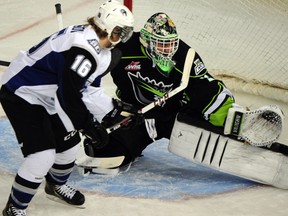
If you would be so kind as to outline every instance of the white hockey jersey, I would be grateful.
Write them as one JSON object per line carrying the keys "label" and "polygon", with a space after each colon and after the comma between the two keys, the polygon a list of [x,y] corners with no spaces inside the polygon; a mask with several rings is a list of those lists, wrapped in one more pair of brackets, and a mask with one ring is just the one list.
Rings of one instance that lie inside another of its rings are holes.
{"label": "white hockey jersey", "polygon": [[[96,118],[102,118],[106,113],[112,109],[112,102],[110,97],[104,94],[100,88],[93,88],[93,91],[99,91],[98,97],[93,97],[93,101],[89,101],[89,88],[87,88],[92,82],[100,84],[101,75],[108,67],[111,60],[111,53],[109,49],[101,49],[99,45],[99,39],[91,26],[78,25],[80,26],[70,26],[59,31],[46,38],[38,44],[34,46],[27,51],[20,51],[17,57],[13,60],[8,68],[2,76],[2,84],[6,86],[10,91],[32,104],[37,104],[43,106],[49,114],[58,114],[67,130],[70,131],[77,129],[82,129],[90,113],[93,113]],[[92,104],[101,104],[99,110],[101,116],[96,116],[98,108],[91,105]]]}

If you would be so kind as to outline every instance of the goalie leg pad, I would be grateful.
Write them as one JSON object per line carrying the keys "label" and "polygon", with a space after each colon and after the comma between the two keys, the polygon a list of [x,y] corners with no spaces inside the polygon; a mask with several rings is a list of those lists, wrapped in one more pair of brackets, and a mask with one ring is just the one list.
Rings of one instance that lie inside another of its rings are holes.
{"label": "goalie leg pad", "polygon": [[181,122],[176,119],[171,136],[168,148],[170,152],[188,160],[223,172],[237,176],[254,181],[284,189],[288,189],[288,171],[287,167],[288,163],[288,157],[280,153],[271,151],[266,149],[253,146],[244,143],[230,138],[224,135],[209,131],[199,127]]}

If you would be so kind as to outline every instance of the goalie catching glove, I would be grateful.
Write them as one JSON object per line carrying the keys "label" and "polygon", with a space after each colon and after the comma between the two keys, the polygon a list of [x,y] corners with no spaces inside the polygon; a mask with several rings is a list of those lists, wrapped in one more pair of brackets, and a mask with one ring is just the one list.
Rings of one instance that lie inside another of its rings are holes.
{"label": "goalie catching glove", "polygon": [[234,105],[231,109],[230,107],[226,120],[224,130],[224,134],[229,135],[229,134],[237,136],[240,139],[242,139],[252,145],[257,146],[266,146],[268,147],[279,139],[282,131],[284,119],[284,115],[281,109],[276,105],[267,105],[255,110],[249,111],[244,110],[242,107],[236,106]]}
{"label": "goalie catching glove", "polygon": [[114,107],[102,120],[101,124],[105,127],[108,128],[120,122],[124,119],[130,116],[129,120],[125,121],[126,122],[120,126],[125,129],[129,129],[133,127],[143,123],[144,119],[143,114],[138,112],[139,109],[132,105],[116,99],[112,99],[112,100]]}

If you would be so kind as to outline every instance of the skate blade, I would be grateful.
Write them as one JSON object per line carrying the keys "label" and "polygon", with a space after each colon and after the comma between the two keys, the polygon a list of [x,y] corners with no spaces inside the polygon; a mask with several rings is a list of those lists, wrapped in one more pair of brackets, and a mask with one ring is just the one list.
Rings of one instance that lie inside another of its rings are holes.
{"label": "skate blade", "polygon": [[73,207],[81,209],[85,209],[86,208],[85,203],[81,205],[74,205],[70,204],[59,198],[53,195],[46,194],[46,197],[51,200],[61,204],[67,205]]}

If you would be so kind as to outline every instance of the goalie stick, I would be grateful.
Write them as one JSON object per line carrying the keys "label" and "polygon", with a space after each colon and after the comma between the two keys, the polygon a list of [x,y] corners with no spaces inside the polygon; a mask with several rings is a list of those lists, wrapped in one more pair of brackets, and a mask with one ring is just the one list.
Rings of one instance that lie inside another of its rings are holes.
{"label": "goalie stick", "polygon": [[195,51],[191,48],[190,48],[187,53],[184,66],[182,77],[179,86],[170,92],[168,92],[161,98],[149,104],[142,108],[140,112],[142,113],[146,113],[147,112],[156,106],[159,106],[168,99],[177,94],[186,88],[188,84],[190,75],[190,71],[192,66],[195,55]]}
{"label": "goalie stick", "polygon": [[[187,53],[185,60],[183,72],[181,80],[179,86],[170,92],[167,92],[164,96],[153,102],[147,105],[138,111],[141,115],[147,112],[153,108],[162,104],[167,100],[186,88],[189,82],[190,73],[191,67],[192,67],[195,55],[195,50],[191,48],[190,48]],[[106,129],[107,133],[110,133],[116,130],[126,124],[131,120],[131,116],[128,116],[128,117],[124,119],[120,122]]]}
{"label": "goalie stick", "polygon": [[[145,113],[150,110],[156,106],[159,106],[168,99],[175,95],[186,88],[189,82],[190,72],[192,66],[194,61],[195,53],[194,49],[190,48],[187,53],[185,60],[183,72],[181,80],[179,86],[170,92],[166,93],[166,95],[151,103],[139,110],[139,113]],[[92,158],[95,160],[91,160],[92,157],[90,157],[86,155],[84,150],[84,146],[82,145],[81,149],[82,153],[82,155],[77,157],[76,163],[75,163],[78,168],[79,173],[83,176],[87,176],[91,172],[86,172],[86,168],[92,168],[92,172],[93,172],[93,168],[110,168],[106,166],[107,167],[103,167],[101,160],[107,159],[111,160],[112,163],[112,160],[114,165],[109,167],[111,168],[116,167],[114,164],[115,164],[119,163],[118,167],[123,162],[124,158],[111,157],[112,158]],[[120,122],[106,129],[106,130],[108,134],[118,129],[124,125],[128,124],[131,119],[131,115],[127,115],[129,116],[127,117]],[[88,162],[86,164],[85,162],[85,158],[87,157]],[[84,156],[83,154],[84,151]]]}
{"label": "goalie stick", "polygon": [[80,145],[80,149],[77,155],[76,159],[75,164],[80,175],[83,176],[88,176],[89,174],[97,169],[97,173],[100,173],[101,170],[106,170],[106,174],[107,174],[107,170],[111,170],[110,176],[112,174],[116,174],[118,173],[117,169],[110,169],[112,168],[119,167],[122,163],[124,160],[124,156],[120,156],[105,158],[101,158],[91,157],[86,154],[83,141]]}

